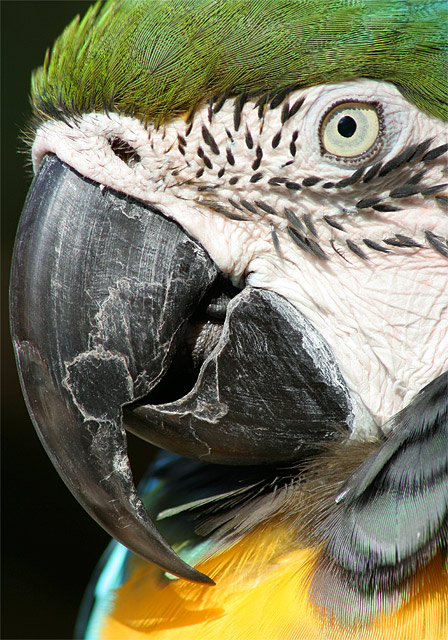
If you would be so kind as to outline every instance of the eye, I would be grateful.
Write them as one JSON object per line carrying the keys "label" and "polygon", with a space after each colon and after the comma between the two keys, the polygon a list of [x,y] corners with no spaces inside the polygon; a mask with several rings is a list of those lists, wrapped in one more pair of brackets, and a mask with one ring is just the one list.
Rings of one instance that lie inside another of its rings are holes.
{"label": "eye", "polygon": [[323,151],[337,158],[353,160],[362,157],[370,157],[378,151],[381,145],[380,134],[382,130],[382,117],[379,105],[370,103],[352,102],[344,102],[333,106],[324,116],[320,126],[320,139]]}

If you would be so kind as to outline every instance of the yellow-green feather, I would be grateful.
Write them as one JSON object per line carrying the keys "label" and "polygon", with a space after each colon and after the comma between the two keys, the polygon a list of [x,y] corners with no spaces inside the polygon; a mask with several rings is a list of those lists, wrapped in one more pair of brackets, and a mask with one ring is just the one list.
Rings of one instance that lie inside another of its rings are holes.
{"label": "yellow-green feather", "polygon": [[447,2],[387,0],[109,0],[102,6],[98,3],[89,9],[82,20],[76,19],[67,27],[33,77],[31,97],[35,119],[60,118],[87,111],[113,110],[158,122],[190,110],[198,103],[225,92],[254,94],[266,92],[273,95],[286,88],[341,81],[356,77],[368,77],[395,83],[407,98],[425,111],[443,119],[448,119],[447,75]]}

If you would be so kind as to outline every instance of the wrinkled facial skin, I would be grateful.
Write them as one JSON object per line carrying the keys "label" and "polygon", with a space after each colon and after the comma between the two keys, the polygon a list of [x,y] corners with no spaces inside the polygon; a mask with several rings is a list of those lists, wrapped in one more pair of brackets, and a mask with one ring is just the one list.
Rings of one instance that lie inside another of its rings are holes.
{"label": "wrinkled facial skin", "polygon": [[[292,92],[281,104],[270,106],[234,98],[202,107],[187,120],[177,119],[157,129],[117,114],[87,114],[70,123],[50,122],[40,127],[32,150],[35,171],[46,153],[51,152],[88,178],[157,206],[165,215],[177,221],[206,250],[219,269],[240,286],[246,283],[281,294],[293,303],[319,331],[332,350],[358,409],[353,431],[363,434],[374,430],[407,404],[417,391],[444,370],[448,348],[447,221],[446,210],[446,155],[440,147],[447,141],[447,125],[410,105],[393,85],[364,79]],[[364,153],[343,159],[323,147],[323,129],[332,109],[344,103],[367,105],[376,121],[375,143]]]}

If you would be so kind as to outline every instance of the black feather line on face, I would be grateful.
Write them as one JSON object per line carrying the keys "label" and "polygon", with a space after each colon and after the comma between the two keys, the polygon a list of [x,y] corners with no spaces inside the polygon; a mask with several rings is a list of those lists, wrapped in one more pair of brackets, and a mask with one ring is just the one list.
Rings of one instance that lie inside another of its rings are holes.
{"label": "black feather line on face", "polygon": [[266,93],[261,96],[260,96],[255,104],[255,108],[259,109],[258,110],[258,118],[260,121],[263,117],[266,107],[267,103],[269,99],[269,95],[270,94]]}
{"label": "black feather line on face", "polygon": [[202,130],[201,128],[202,136],[204,141],[210,148],[214,154],[218,156],[220,155],[220,151],[218,145],[217,145],[215,140],[205,125],[202,125]]}
{"label": "black feather line on face", "polygon": [[312,239],[307,237],[306,240],[307,243],[310,247],[315,256],[323,260],[328,260],[328,257],[324,251],[318,243]]}
{"label": "black feather line on face", "polygon": [[296,101],[289,110],[288,117],[288,119],[296,115],[296,114],[303,104],[304,102],[304,98],[301,98],[297,100]]}
{"label": "black feather line on face", "polygon": [[213,98],[210,98],[209,102],[208,111],[208,119],[210,125],[212,123],[213,113],[213,106],[214,102]]}
{"label": "black feather line on face", "polygon": [[289,87],[276,93],[272,99],[270,103],[270,109],[272,110],[278,107],[285,99],[292,89],[293,88]]}
{"label": "black feather line on face", "polygon": [[364,172],[364,167],[361,167],[355,171],[352,175],[348,177],[343,179],[336,183],[334,185],[335,188],[342,188],[353,185],[360,180]]}
{"label": "black feather line on face", "polygon": [[331,227],[338,230],[343,231],[345,231],[343,226],[338,222],[334,220],[331,216],[325,215],[324,214],[323,218],[326,223]]}
{"label": "black feather line on face", "polygon": [[412,196],[420,192],[421,188],[418,184],[412,184],[408,184],[402,185],[390,191],[389,196],[391,198],[403,198],[407,197]]}
{"label": "black feather line on face", "polygon": [[281,139],[281,135],[282,131],[280,129],[274,136],[272,139],[272,143],[271,144],[273,149],[277,148],[279,146]]}
{"label": "black feather line on face", "polygon": [[286,218],[294,228],[303,233],[307,232],[306,231],[304,226],[302,223],[296,215],[292,210],[286,207],[284,209],[284,213]]}
{"label": "black feather line on face", "polygon": [[423,196],[438,194],[440,191],[447,190],[448,184],[448,183],[443,183],[445,184],[435,185],[431,187],[424,188],[420,190],[420,194]]}
{"label": "black feather line on face", "polygon": [[279,215],[271,206],[264,202],[260,201],[256,200],[258,201],[255,201],[255,205],[265,212],[275,216]]}
{"label": "black feather line on face", "polygon": [[302,185],[304,187],[309,187],[313,186],[322,181],[322,178],[320,178],[316,176],[311,176],[304,179],[303,178]]}
{"label": "black feather line on face", "polygon": [[281,255],[281,251],[279,239],[274,226],[271,222],[270,224],[270,229],[273,245],[277,253],[277,254]]}
{"label": "black feather line on face", "polygon": [[429,244],[444,257],[448,257],[448,247],[447,240],[440,236],[435,235],[435,234],[429,231],[425,231],[425,236]]}
{"label": "black feather line on face", "polygon": [[235,201],[233,199],[229,198],[228,201],[232,206],[240,211],[243,211],[242,207]]}
{"label": "black feather line on face", "polygon": [[420,182],[425,175],[426,175],[427,171],[428,170],[424,169],[419,172],[410,178],[409,179],[405,184],[416,184]]}
{"label": "black feather line on face", "polygon": [[288,227],[287,230],[290,237],[297,246],[301,249],[307,252],[312,252],[309,246],[306,242],[306,236],[300,233],[293,227]]}
{"label": "black feather line on face", "polygon": [[407,162],[414,158],[418,145],[412,145],[386,163],[381,169],[378,174],[378,177],[384,177],[392,171],[400,167]]}
{"label": "black feather line on face", "polygon": [[363,183],[367,183],[371,181],[378,173],[381,167],[382,166],[380,162],[378,162],[369,169],[366,173],[363,180]]}
{"label": "black feather line on face", "polygon": [[297,191],[301,190],[301,186],[299,183],[287,180],[284,184],[286,188],[290,190]]}
{"label": "black feather line on face", "polygon": [[439,146],[425,154],[425,155],[422,159],[423,162],[430,162],[438,158],[443,154],[448,151],[448,144],[444,144]]}
{"label": "black feather line on face", "polygon": [[290,237],[297,246],[306,252],[312,254],[320,259],[324,260],[328,260],[328,257],[322,249],[318,243],[304,235],[299,233],[296,229],[292,227],[288,227],[287,231]]}
{"label": "black feather line on face", "polygon": [[308,230],[317,238],[317,234],[316,229],[309,214],[304,214],[303,217],[304,222]]}
{"label": "black feather line on face", "polygon": [[221,186],[219,184],[215,184],[211,185],[209,184],[207,185],[201,185],[197,187],[197,191],[200,192],[209,192],[215,190]]}
{"label": "black feather line on face", "polygon": [[235,159],[232,152],[228,147],[226,150],[226,158],[230,165],[234,166],[235,164]]}
{"label": "black feather line on face", "polygon": [[213,169],[213,165],[211,161],[208,156],[204,154],[202,158],[204,163],[207,168],[211,170]]}
{"label": "black feather line on face", "polygon": [[286,183],[287,182],[287,178],[283,177],[275,176],[268,180],[268,184],[272,186],[279,186]]}
{"label": "black feather line on face", "polygon": [[407,248],[422,248],[422,245],[417,242],[413,239],[407,236],[400,234],[396,234],[395,237],[389,238],[384,239],[383,242],[391,246]]}
{"label": "black feather line on face", "polygon": [[244,207],[249,211],[254,214],[259,215],[259,213],[255,207],[244,199],[241,199],[240,201],[243,206]]}
{"label": "black feather line on face", "polygon": [[253,147],[253,139],[251,134],[248,128],[246,126],[245,142],[248,149],[251,150]]}
{"label": "black feather line on face", "polygon": [[263,157],[263,152],[260,146],[258,145],[257,144],[256,151],[256,157],[252,164],[252,169],[255,171],[259,168]]}
{"label": "black feather line on face", "polygon": [[346,242],[347,246],[353,253],[359,257],[364,260],[368,260],[368,257],[356,243],[349,239],[347,239]]}
{"label": "black feather line on face", "polygon": [[282,127],[288,119],[289,117],[289,103],[287,102],[283,105],[281,115],[281,121]]}
{"label": "black feather line on face", "polygon": [[216,114],[221,110],[228,97],[229,93],[229,90],[225,90],[221,95],[216,97],[215,99],[215,103],[213,109],[213,113]]}
{"label": "black feather line on face", "polygon": [[241,123],[241,119],[242,111],[247,99],[247,93],[243,93],[235,100],[234,117],[234,129],[236,133],[238,131]]}
{"label": "black feather line on face", "polygon": [[400,211],[402,207],[397,207],[397,206],[386,203],[380,203],[378,204],[372,206],[372,207],[375,211],[382,212],[393,212]]}
{"label": "black feather line on face", "polygon": [[414,145],[415,149],[415,151],[414,155],[409,158],[408,162],[413,162],[417,161],[421,159],[423,154],[425,153],[430,146],[434,140],[434,138],[428,138],[428,139],[416,145]]}
{"label": "black feather line on face", "polygon": [[233,136],[232,134],[227,127],[225,128],[226,134],[227,136],[231,143],[232,142],[233,144],[234,140]]}
{"label": "black feather line on face", "polygon": [[364,238],[363,243],[368,247],[379,252],[386,253],[390,253],[390,250],[382,246],[374,241]]}
{"label": "black feather line on face", "polygon": [[217,211],[221,213],[230,220],[247,222],[250,219],[246,216],[242,215],[232,212],[229,211],[223,208]]}

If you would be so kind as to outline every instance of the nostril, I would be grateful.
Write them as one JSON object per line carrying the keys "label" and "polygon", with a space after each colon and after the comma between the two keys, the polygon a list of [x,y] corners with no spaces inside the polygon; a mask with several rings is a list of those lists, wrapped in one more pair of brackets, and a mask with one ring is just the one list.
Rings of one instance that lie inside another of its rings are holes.
{"label": "nostril", "polygon": [[132,168],[141,162],[141,158],[135,148],[121,138],[116,137],[108,141],[110,146],[115,155],[119,157],[125,164]]}

